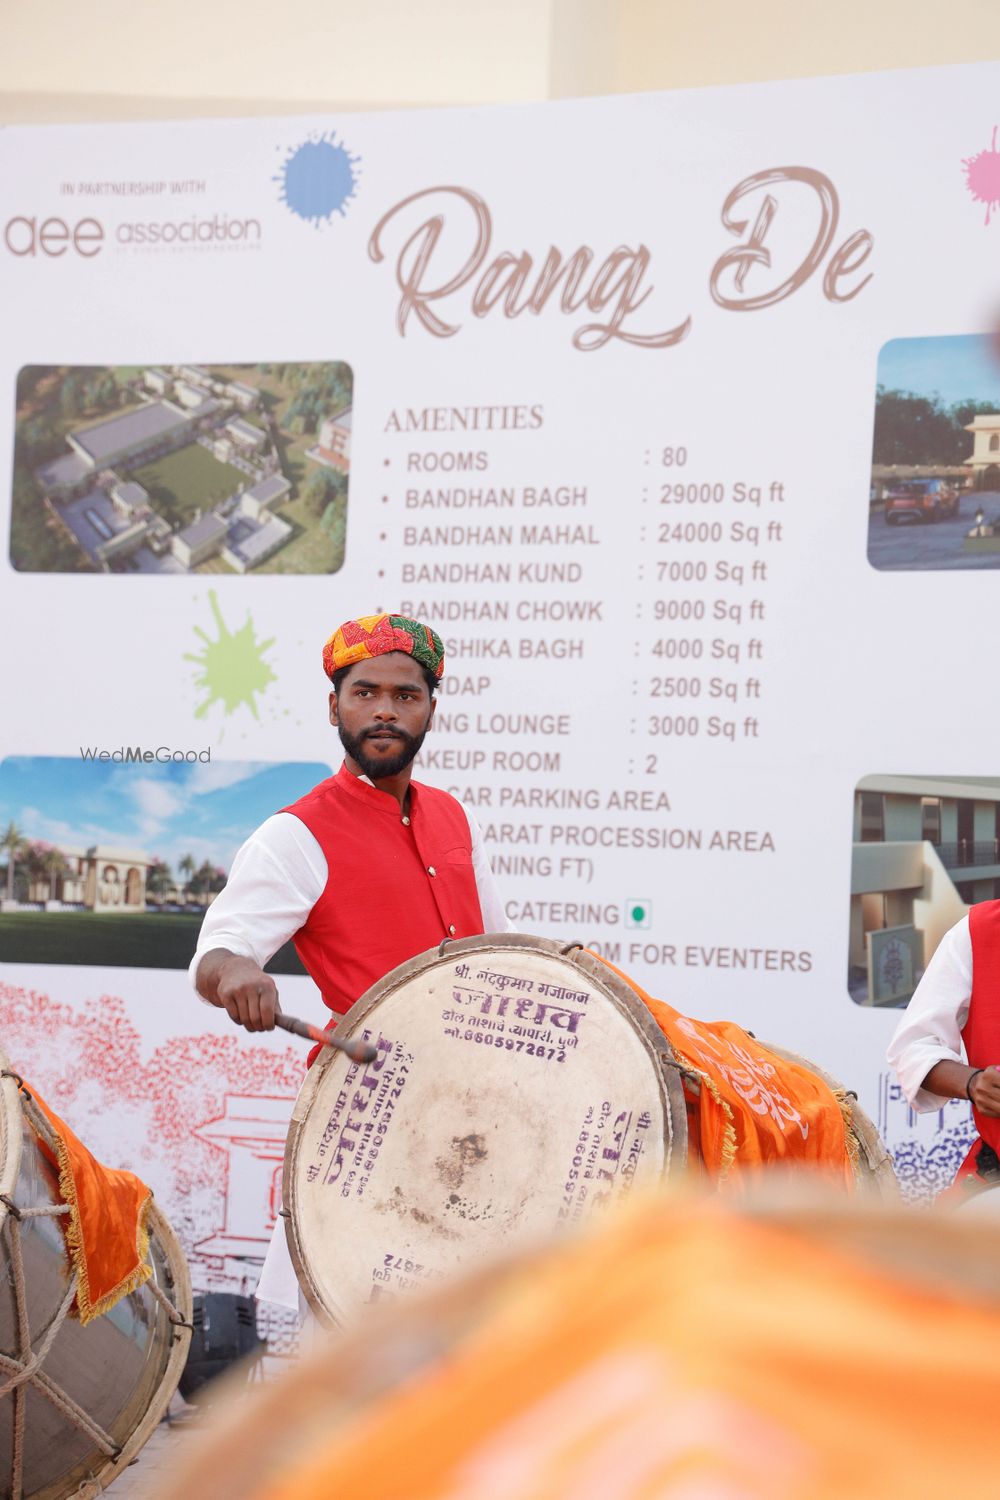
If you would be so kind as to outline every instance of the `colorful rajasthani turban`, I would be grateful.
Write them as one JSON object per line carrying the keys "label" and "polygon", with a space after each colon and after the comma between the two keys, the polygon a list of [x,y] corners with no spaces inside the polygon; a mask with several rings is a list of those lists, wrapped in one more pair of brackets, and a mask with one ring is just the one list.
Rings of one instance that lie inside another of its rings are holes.
{"label": "colorful rajasthani turban", "polygon": [[323,669],[331,679],[337,670],[391,652],[401,652],[410,655],[440,679],[444,669],[444,648],[441,639],[431,628],[411,619],[382,613],[363,617],[344,623],[328,640],[323,649]]}

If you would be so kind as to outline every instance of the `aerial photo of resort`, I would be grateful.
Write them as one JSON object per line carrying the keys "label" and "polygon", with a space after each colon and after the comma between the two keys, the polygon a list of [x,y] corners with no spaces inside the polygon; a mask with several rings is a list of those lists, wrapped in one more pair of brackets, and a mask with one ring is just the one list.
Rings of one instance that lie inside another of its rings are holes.
{"label": "aerial photo of resort", "polygon": [[80,367],[25,366],[18,377],[10,559],[18,571],[158,574],[332,574],[344,561],[350,454],[353,378],[348,364],[332,363],[295,364]]}

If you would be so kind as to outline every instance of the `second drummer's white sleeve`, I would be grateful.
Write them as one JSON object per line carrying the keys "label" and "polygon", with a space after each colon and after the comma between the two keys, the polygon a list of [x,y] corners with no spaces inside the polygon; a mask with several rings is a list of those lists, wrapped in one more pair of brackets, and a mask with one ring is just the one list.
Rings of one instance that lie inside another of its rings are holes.
{"label": "second drummer's white sleeve", "polygon": [[464,808],[470,828],[472,861],[485,933],[513,932],[517,930],[506,914],[487,853],[481,829],[476,818],[468,808]]}
{"label": "second drummer's white sleeve", "polygon": [[219,948],[255,960],[261,967],[301,928],[325,887],[328,873],[325,856],[313,835],[300,819],[289,813],[279,813],[266,820],[237,851],[226,886],[209,906],[199,936],[197,949],[188,971],[193,987],[200,959],[211,949]]}
{"label": "second drummer's white sleeve", "polygon": [[909,1103],[917,1111],[939,1110],[948,1100],[922,1088],[923,1080],[934,1065],[943,1059],[967,1063],[961,1032],[967,1022],[972,988],[972,948],[967,915],[945,934],[924,973],[891,1040],[887,1053],[887,1060],[896,1073]]}

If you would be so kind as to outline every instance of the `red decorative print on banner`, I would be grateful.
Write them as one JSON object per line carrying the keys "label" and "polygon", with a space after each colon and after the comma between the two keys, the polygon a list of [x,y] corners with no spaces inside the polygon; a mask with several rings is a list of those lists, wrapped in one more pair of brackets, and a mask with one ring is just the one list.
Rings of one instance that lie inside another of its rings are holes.
{"label": "red decorative print on banner", "polygon": [[0,1042],[13,1068],[35,1081],[95,1156],[148,1180],[189,1256],[195,1286],[252,1290],[273,1223],[287,1121],[303,1075],[304,1057],[296,1049],[249,1043],[240,1035],[182,1035],[167,1039],[146,1056],[141,1036],[120,996],[104,996],[79,1008],[55,1001],[48,995],[0,983]]}

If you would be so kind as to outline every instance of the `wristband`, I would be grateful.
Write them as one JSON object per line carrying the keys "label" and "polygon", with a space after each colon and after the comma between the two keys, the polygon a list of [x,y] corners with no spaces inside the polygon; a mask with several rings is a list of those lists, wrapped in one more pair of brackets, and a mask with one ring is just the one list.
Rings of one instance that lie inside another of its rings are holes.
{"label": "wristband", "polygon": [[966,1097],[971,1101],[971,1084],[975,1078],[985,1071],[983,1068],[973,1069],[967,1079],[966,1086]]}

